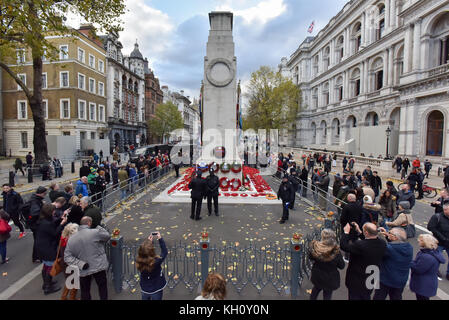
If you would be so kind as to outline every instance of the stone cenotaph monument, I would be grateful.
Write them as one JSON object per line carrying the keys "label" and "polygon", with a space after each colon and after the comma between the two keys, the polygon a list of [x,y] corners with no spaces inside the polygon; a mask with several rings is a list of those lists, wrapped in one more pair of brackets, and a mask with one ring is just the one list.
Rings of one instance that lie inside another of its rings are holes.
{"label": "stone cenotaph monument", "polygon": [[226,177],[237,184],[243,182],[241,170],[243,164],[238,152],[237,98],[237,83],[236,79],[237,69],[237,60],[235,56],[235,47],[232,34],[233,28],[233,14],[229,12],[209,12],[210,30],[207,45],[207,51],[204,61],[203,116],[203,145],[201,159],[196,163],[203,169],[205,165],[210,166],[215,163],[216,174],[220,177]]}

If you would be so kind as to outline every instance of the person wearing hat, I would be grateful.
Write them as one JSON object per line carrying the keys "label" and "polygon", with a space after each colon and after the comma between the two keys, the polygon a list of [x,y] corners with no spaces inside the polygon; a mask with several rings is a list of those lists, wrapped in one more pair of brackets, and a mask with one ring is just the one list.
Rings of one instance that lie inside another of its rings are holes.
{"label": "person wearing hat", "polygon": [[192,179],[188,186],[192,190],[191,193],[192,202],[191,209],[191,213],[190,218],[197,221],[202,219],[200,216],[203,197],[206,197],[207,185],[205,180],[201,178],[202,173],[199,170],[196,174],[196,178]]}
{"label": "person wearing hat", "polygon": [[283,177],[282,182],[279,188],[277,195],[278,199],[282,199],[283,213],[282,218],[278,223],[283,224],[288,220],[289,216],[289,207],[295,196],[295,192],[293,186],[289,180],[289,178],[287,174],[286,173]]}
{"label": "person wearing hat", "polygon": [[33,234],[34,244],[33,242],[32,261],[33,263],[40,262],[40,261],[35,243],[36,243],[37,228],[37,224],[41,211],[43,204],[43,199],[45,198],[47,190],[44,186],[39,186],[36,191],[36,193],[32,194],[30,200],[29,199],[30,205],[29,215],[30,219],[30,228]]}
{"label": "person wearing hat", "polygon": [[289,177],[289,181],[292,185],[294,192],[294,194],[292,200],[290,204],[289,209],[294,210],[294,205],[296,196],[296,192],[298,192],[300,195],[300,182],[301,184],[299,177],[295,168],[292,168],[290,172],[292,172],[291,173]]}
{"label": "person wearing hat", "polygon": [[218,203],[219,187],[220,183],[218,178],[215,174],[215,170],[211,167],[209,170],[210,175],[206,178],[207,191],[206,192],[207,197],[208,215],[211,216],[212,210],[212,200],[213,198],[215,215],[218,217],[219,216],[218,209]]}
{"label": "person wearing hat", "polygon": [[365,195],[363,199],[363,205],[361,221],[361,226],[368,222],[375,224],[376,226],[378,225],[378,221],[381,209],[381,205],[373,203],[373,198],[369,195]]}
{"label": "person wearing hat", "polygon": [[94,195],[97,193],[96,187],[97,169],[92,167],[90,169],[90,174],[87,176],[89,189],[91,194]]}
{"label": "person wearing hat", "polygon": [[410,209],[410,203],[407,201],[401,201],[398,206],[397,217],[394,221],[390,222],[386,222],[387,227],[391,228],[396,227],[404,227],[408,225],[409,224],[414,224]]}

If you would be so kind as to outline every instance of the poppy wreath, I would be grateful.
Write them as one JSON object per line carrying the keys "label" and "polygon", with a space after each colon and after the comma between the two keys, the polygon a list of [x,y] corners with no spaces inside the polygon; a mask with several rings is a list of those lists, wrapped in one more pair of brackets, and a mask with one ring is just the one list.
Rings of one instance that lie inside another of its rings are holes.
{"label": "poppy wreath", "polygon": [[247,177],[245,177],[244,180],[244,185],[245,187],[249,187],[250,185],[250,179]]}
{"label": "poppy wreath", "polygon": [[220,166],[215,162],[213,162],[209,164],[209,168],[214,170],[215,174],[216,173],[220,170]]}
{"label": "poppy wreath", "polygon": [[208,171],[208,165],[204,162],[202,162],[198,164],[198,168],[201,172],[205,172]]}
{"label": "poppy wreath", "polygon": [[231,167],[231,170],[233,173],[237,173],[241,172],[242,168],[241,164],[236,162],[234,162]]}
{"label": "poppy wreath", "polygon": [[220,188],[223,189],[227,189],[229,188],[230,182],[228,178],[226,177],[222,177],[220,180]]}
{"label": "poppy wreath", "polygon": [[[231,180],[230,185],[232,191],[238,191],[240,188],[242,184],[240,179],[236,178]],[[235,183],[237,183],[237,186],[235,186]]]}
{"label": "poppy wreath", "polygon": [[222,173],[229,173],[231,169],[231,167],[228,163],[224,162],[220,167]]}

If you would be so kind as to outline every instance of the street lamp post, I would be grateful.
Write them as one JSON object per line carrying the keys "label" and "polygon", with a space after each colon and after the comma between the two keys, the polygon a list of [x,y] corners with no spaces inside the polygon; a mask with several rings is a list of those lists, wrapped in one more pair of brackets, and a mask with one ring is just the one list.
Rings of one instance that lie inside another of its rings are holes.
{"label": "street lamp post", "polygon": [[386,148],[386,159],[390,159],[389,154],[389,139],[392,131],[388,125],[388,128],[386,130],[387,141]]}

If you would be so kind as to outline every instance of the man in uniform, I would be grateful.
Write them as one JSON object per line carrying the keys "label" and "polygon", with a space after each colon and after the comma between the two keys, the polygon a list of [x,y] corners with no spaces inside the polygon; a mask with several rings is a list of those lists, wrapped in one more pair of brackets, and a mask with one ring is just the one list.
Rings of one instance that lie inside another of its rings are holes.
{"label": "man in uniform", "polygon": [[289,181],[289,179],[288,175],[284,175],[282,182],[280,186],[277,194],[278,198],[282,200],[283,212],[282,218],[279,222],[280,224],[284,224],[287,219],[288,221],[289,215],[289,207],[295,194],[295,192],[292,185]]}
{"label": "man in uniform", "polygon": [[219,187],[220,183],[218,178],[215,174],[214,168],[210,168],[209,172],[210,172],[209,178],[208,176],[206,180],[207,190],[207,194],[206,192],[207,197],[208,215],[211,216],[212,210],[212,200],[213,198],[215,215],[219,217],[218,208],[218,201]]}
{"label": "man in uniform", "polygon": [[[201,178],[201,173],[200,170],[197,174],[196,178],[192,179],[191,183],[190,181],[188,188],[192,190],[191,193],[192,203],[191,210],[191,214],[190,218],[198,221],[202,219],[200,216],[203,197],[206,196],[206,187],[207,189],[206,181]],[[196,216],[195,214],[196,211]]]}

